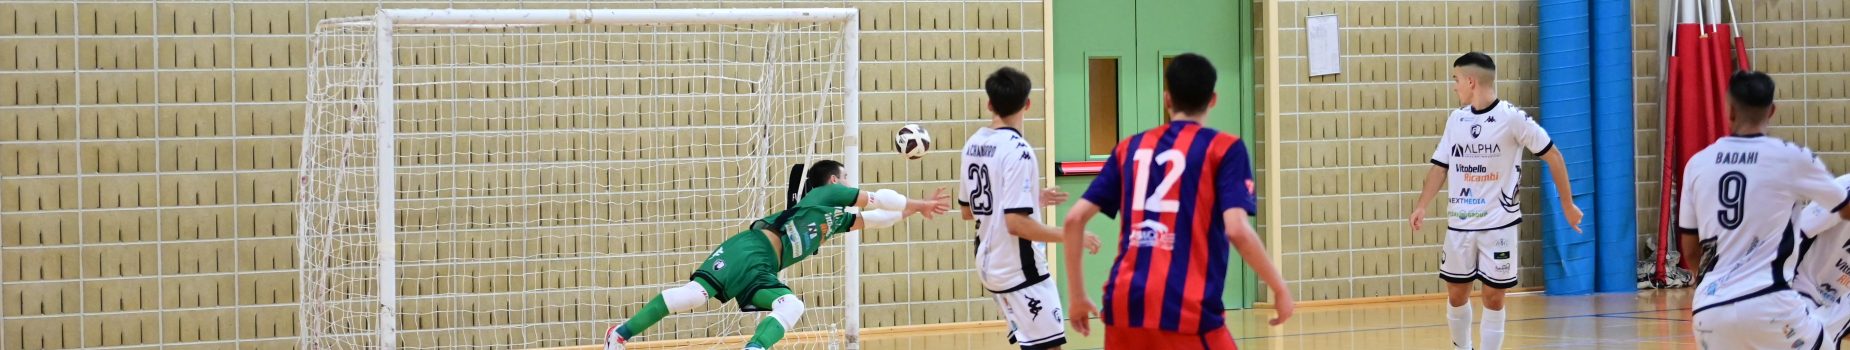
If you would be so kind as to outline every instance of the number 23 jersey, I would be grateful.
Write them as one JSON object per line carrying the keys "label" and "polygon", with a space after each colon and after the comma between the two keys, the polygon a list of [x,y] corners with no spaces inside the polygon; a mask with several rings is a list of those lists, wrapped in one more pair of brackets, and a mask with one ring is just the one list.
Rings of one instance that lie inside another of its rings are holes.
{"label": "number 23 jersey", "polygon": [[1695,312],[1789,289],[1795,273],[1800,236],[1794,226],[1794,204],[1805,200],[1823,205],[1834,213],[1844,208],[1846,190],[1834,183],[1831,173],[1811,151],[1776,138],[1755,135],[1747,137],[1723,137],[1693,156],[1687,164],[1681,189],[1677,223],[1679,234],[1697,234],[1706,246],[1713,244],[1713,256],[1695,296]]}

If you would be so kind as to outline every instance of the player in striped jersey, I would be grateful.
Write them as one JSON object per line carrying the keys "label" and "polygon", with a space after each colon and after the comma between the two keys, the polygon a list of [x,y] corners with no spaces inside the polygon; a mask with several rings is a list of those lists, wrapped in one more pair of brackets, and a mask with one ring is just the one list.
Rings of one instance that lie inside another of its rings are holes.
{"label": "player in striped jersey", "polygon": [[[1175,57],[1165,72],[1165,101],[1170,122],[1119,142],[1094,182],[1066,217],[1065,271],[1068,281],[1070,324],[1082,334],[1090,334],[1090,319],[1096,311],[1106,324],[1106,349],[1234,349],[1234,342],[1224,325],[1222,297],[1231,244],[1274,293],[1276,316],[1270,323],[1277,326],[1290,318],[1295,305],[1290,293],[1246,219],[1257,211],[1247,148],[1239,137],[1200,125],[1218,98],[1213,89],[1217,78],[1214,67],[1205,57],[1191,53]],[[1080,244],[1087,221],[1102,211],[1119,219],[1122,233],[1117,256],[1106,283],[1102,311],[1092,304],[1084,289]]]}

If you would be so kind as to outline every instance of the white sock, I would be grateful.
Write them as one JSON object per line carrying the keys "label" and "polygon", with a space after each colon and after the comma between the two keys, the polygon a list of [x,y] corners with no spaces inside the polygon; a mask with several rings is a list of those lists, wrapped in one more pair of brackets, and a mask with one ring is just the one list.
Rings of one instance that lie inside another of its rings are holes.
{"label": "white sock", "polygon": [[1500,350],[1503,342],[1504,330],[1504,325],[1506,318],[1505,310],[1491,310],[1487,308],[1484,312],[1481,328],[1482,349],[1491,350]]}
{"label": "white sock", "polygon": [[1455,349],[1466,350],[1472,349],[1471,332],[1471,327],[1473,315],[1471,302],[1469,301],[1459,306],[1449,306],[1447,314],[1447,319]]}

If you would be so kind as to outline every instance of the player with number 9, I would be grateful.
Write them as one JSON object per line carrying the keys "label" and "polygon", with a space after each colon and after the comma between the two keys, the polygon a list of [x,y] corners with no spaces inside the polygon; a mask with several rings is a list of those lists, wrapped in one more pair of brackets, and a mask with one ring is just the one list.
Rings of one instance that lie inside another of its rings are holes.
{"label": "player with number 9", "polygon": [[[1819,310],[1812,299],[1800,293],[1809,286],[1793,287],[1794,283],[1816,281],[1818,276],[1796,279],[1794,275],[1818,270],[1801,268],[1807,249],[1842,249],[1817,246],[1813,237],[1829,225],[1826,217],[1850,218],[1850,211],[1843,210],[1850,201],[1845,188],[1836,183],[1826,165],[1809,149],[1764,134],[1774,113],[1775,81],[1765,73],[1744,71],[1733,74],[1728,89],[1732,132],[1692,156],[1686,166],[1676,222],[1685,260],[1702,256],[1705,250],[1713,251],[1700,267],[1691,316],[1696,338],[1707,349],[1838,349],[1834,343],[1841,335],[1845,315],[1839,305]],[[1808,215],[1797,216],[1794,204],[1804,201],[1818,207]],[[1805,225],[1795,232],[1795,219],[1802,218]]]}
{"label": "player with number 9", "polygon": [[[1170,122],[1121,141],[1080,201],[1071,209],[1064,223],[1068,242],[1065,251],[1071,325],[1082,334],[1090,334],[1090,319],[1096,311],[1105,323],[1105,348],[1203,349],[1234,349],[1234,343],[1225,325],[1222,296],[1230,255],[1230,244],[1273,291],[1277,326],[1289,319],[1294,310],[1294,300],[1247,219],[1257,211],[1248,149],[1238,136],[1201,125],[1218,98],[1213,90],[1218,76],[1212,64],[1202,56],[1192,53],[1176,56],[1166,70],[1164,99]],[[1095,308],[1086,292],[1078,241],[1087,222],[1100,211],[1118,219],[1122,231],[1116,260],[1105,285],[1103,310]]]}

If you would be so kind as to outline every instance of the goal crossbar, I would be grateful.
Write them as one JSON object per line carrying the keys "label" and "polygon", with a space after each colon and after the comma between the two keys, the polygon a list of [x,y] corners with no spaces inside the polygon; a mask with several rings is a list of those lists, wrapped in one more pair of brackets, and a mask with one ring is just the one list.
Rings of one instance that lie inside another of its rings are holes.
{"label": "goal crossbar", "polygon": [[387,19],[395,26],[508,25],[572,25],[577,24],[632,25],[717,24],[781,23],[810,22],[836,23],[854,21],[858,16],[858,10],[850,8],[764,8],[760,9],[547,9],[525,10],[475,9],[381,9],[373,18],[357,17],[323,22],[322,26],[362,23],[372,24],[374,18]]}

